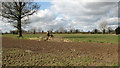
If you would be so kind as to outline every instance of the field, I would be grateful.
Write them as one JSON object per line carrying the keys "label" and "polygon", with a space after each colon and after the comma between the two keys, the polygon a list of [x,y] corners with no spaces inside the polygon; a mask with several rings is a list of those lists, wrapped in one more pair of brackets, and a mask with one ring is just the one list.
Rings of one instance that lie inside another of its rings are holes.
{"label": "field", "polygon": [[[54,34],[54,38],[52,40],[48,41],[40,40],[39,42],[39,37],[43,37],[47,35],[43,34],[25,34],[24,33],[23,38],[18,38],[17,35],[7,34],[3,35],[2,36],[2,47],[3,52],[2,56],[3,66],[117,66],[118,64],[118,35],[111,35],[107,34],[103,35],[97,34]],[[69,42],[64,42],[65,39],[69,40]],[[63,40],[63,41],[59,41],[59,40]],[[33,39],[31,39],[29,38],[33,38]],[[38,38],[36,39],[34,39],[34,38]]]}
{"label": "field", "polygon": [[[118,44],[118,35],[104,34],[105,35],[101,34],[54,34],[55,39],[56,37],[61,38],[65,38],[71,40],[73,42],[92,42],[105,43],[109,43]],[[27,39],[35,37],[44,37],[47,35],[45,34],[25,34],[22,36],[24,37],[19,39]],[[7,37],[18,38],[17,36],[19,35],[8,34],[6,35],[1,36],[3,37]]]}

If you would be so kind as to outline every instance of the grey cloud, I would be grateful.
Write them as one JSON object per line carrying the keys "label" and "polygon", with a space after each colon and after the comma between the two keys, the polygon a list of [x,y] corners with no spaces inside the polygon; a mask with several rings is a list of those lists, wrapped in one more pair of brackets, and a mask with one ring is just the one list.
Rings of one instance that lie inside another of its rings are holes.
{"label": "grey cloud", "polygon": [[107,6],[111,6],[110,7],[116,4],[118,2],[89,2],[85,4],[84,3],[85,8],[92,9],[97,9],[102,8]]}
{"label": "grey cloud", "polygon": [[[69,1],[71,2],[65,2],[57,3],[53,2],[54,5],[53,6],[54,10],[55,8],[57,12],[59,12],[65,16],[65,15],[71,18],[74,18],[76,21],[76,26],[82,27],[83,25],[84,27],[83,29],[86,27],[91,25],[94,26],[95,29],[97,24],[98,25],[100,24],[97,22],[101,22],[106,21],[104,20],[113,16],[116,16],[114,13],[118,13],[116,12],[117,10],[116,8],[116,11],[115,11],[112,9],[117,7],[116,5],[118,4],[115,2],[88,2],[84,3],[78,2],[79,3],[74,2],[73,4],[73,1]],[[64,4],[64,7],[61,7],[62,4]],[[109,12],[112,11],[114,12],[112,13]],[[110,22],[109,20],[108,22]],[[92,26],[91,28],[93,28]]]}

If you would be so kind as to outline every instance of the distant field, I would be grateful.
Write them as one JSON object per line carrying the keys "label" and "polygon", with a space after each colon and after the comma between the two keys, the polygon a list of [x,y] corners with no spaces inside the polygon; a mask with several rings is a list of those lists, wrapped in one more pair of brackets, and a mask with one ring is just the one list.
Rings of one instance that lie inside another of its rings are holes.
{"label": "distant field", "polygon": [[[101,34],[54,34],[54,38],[55,37],[65,38],[71,40],[73,42],[94,42],[103,43],[107,43],[118,44],[118,35],[104,34],[105,35]],[[47,35],[45,34],[23,34],[23,38],[19,38],[21,39],[27,39],[35,37],[44,37]],[[8,34],[4,34],[6,35],[2,35],[2,37],[7,37],[18,38],[17,36],[19,35]]]}
{"label": "distant field", "polygon": [[96,42],[105,43],[109,43],[118,44],[118,35],[114,35],[104,34],[105,35],[101,34],[63,34],[65,35],[59,34],[61,35],[56,34],[55,36],[59,36],[63,38],[66,38],[74,42]]}

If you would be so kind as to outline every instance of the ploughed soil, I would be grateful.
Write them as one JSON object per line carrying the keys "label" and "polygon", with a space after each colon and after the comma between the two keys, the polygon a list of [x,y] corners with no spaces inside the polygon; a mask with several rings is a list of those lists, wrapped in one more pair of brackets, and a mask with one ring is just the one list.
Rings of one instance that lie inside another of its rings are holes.
{"label": "ploughed soil", "polygon": [[42,66],[40,65],[47,66],[81,66],[114,66],[118,65],[118,46],[117,44],[101,43],[82,42],[59,42],[41,41],[29,40],[17,39],[5,37],[2,37],[2,41],[3,55],[2,59],[3,63],[3,66],[14,66],[18,65],[23,66],[21,65],[25,66],[29,65],[30,66],[35,65]]}

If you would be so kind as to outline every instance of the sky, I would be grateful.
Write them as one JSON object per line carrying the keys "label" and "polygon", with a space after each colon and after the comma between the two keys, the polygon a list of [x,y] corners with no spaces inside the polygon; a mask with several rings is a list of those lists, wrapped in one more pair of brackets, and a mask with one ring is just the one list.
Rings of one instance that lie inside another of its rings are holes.
{"label": "sky", "polygon": [[[110,1],[102,2],[96,2],[93,0],[91,1],[93,2],[88,2],[84,0],[86,2],[83,2],[79,0],[63,0],[59,1],[53,0],[52,1],[44,2],[38,2],[41,6],[37,13],[29,17],[31,23],[23,30],[29,30],[35,28],[37,29],[35,30],[40,30],[40,29],[45,31],[50,30],[54,30],[54,31],[61,28],[67,29],[69,30],[71,28],[77,29],[85,31],[92,31],[94,29],[100,29],[99,25],[101,24],[99,23],[104,23],[104,22],[108,23],[107,27],[112,27],[110,28],[115,29],[118,25],[118,5],[117,0],[115,1],[117,2],[108,2]],[[2,30],[2,32],[9,32],[11,30],[16,30],[8,23],[7,23],[0,21],[0,30]]]}

